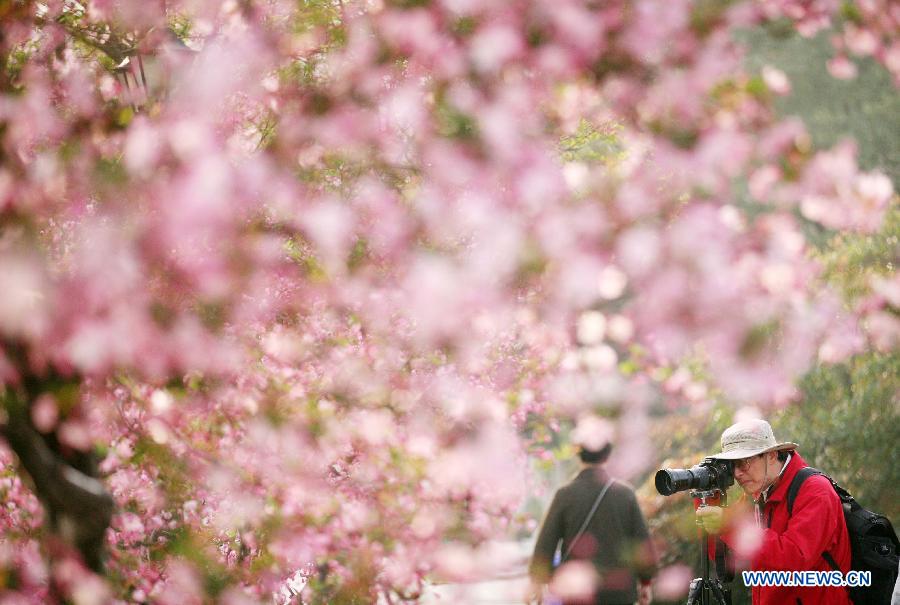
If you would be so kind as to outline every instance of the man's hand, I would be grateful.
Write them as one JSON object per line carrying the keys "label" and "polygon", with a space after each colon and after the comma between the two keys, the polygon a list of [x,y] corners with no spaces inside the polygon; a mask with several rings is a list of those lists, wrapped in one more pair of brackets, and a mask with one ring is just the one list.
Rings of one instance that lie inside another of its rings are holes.
{"label": "man's hand", "polygon": [[701,506],[695,512],[697,524],[701,526],[707,532],[711,534],[717,534],[721,532],[723,521],[723,509],[718,506]]}
{"label": "man's hand", "polygon": [[648,583],[639,585],[638,605],[650,605],[652,601],[652,589],[651,584]]}

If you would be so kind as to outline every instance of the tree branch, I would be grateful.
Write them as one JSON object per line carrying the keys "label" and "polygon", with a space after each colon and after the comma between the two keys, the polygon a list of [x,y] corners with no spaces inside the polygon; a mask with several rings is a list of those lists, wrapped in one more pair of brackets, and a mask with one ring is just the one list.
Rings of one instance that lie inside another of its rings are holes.
{"label": "tree branch", "polygon": [[59,535],[78,549],[88,567],[98,573],[102,572],[105,536],[114,508],[114,501],[100,480],[68,464],[32,426],[29,417],[30,402],[23,401],[15,394],[7,393],[7,423],[0,430],[19,460],[22,468],[32,480],[34,490],[48,514],[52,531]]}

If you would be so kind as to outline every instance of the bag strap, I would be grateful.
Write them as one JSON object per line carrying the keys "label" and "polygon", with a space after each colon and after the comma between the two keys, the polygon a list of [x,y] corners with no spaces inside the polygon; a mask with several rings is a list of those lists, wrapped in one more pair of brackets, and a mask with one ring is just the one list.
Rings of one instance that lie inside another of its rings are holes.
{"label": "bag strap", "polygon": [[791,517],[795,500],[802,484],[811,476],[824,474],[820,471],[812,467],[804,467],[797,472],[788,489],[787,500],[788,515]]}
{"label": "bag strap", "polygon": [[614,481],[611,477],[604,486],[594,502],[589,512],[576,535],[568,547],[560,562],[561,563],[567,560],[572,550],[577,542],[582,536],[601,502]]}
{"label": "bag strap", "polygon": [[[837,492],[837,486],[829,477],[817,469],[810,467],[804,467],[797,472],[789,487],[787,495],[787,504],[789,517],[792,516],[793,505],[800,488],[805,480],[814,475],[822,475],[829,479],[833,487]],[[833,570],[840,570],[838,565],[830,553],[823,551],[822,555],[825,560]]]}

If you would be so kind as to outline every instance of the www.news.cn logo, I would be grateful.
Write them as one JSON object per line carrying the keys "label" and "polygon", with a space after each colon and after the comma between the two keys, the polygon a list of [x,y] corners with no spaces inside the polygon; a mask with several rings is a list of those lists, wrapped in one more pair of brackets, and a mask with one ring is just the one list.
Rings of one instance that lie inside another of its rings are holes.
{"label": "www.news.cn logo", "polygon": [[871,585],[871,571],[850,571],[845,575],[839,571],[743,571],[742,575],[745,585],[749,587],[758,586],[819,587],[823,586],[832,587],[865,587]]}

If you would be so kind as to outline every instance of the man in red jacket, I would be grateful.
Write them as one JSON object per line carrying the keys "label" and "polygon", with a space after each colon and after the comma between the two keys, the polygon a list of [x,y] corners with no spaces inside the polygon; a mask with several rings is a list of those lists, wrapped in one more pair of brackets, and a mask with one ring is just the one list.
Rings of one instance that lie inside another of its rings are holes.
{"label": "man in red jacket", "polygon": [[[768,422],[757,419],[737,423],[724,431],[721,438],[722,452],[713,456],[719,459],[734,460],[734,478],[754,503],[757,523],[764,531],[761,544],[751,560],[751,569],[755,571],[839,571],[845,574],[850,570],[851,555],[849,539],[840,500],[828,479],[820,475],[811,476],[802,485],[794,501],[792,514],[788,513],[787,494],[792,480],[801,468],[808,466],[796,450],[797,443],[778,443]],[[848,589],[838,586],[805,586],[774,585],[751,587],[753,605],[850,605]],[[718,507],[701,507],[697,512],[697,520],[709,533],[719,533],[722,529],[723,510]],[[728,546],[734,543],[735,536],[726,528],[721,537]]]}

